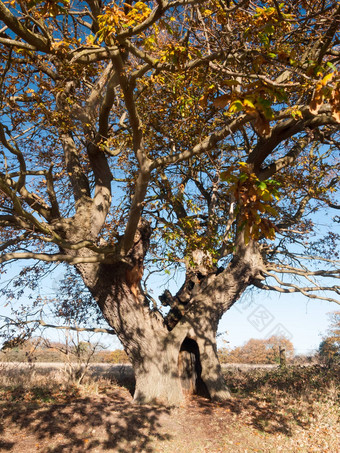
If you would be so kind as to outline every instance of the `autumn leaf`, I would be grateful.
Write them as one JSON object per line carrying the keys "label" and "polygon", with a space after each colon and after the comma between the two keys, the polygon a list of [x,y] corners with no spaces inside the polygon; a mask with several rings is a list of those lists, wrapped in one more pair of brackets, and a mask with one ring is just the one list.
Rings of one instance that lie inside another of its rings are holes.
{"label": "autumn leaf", "polygon": [[199,104],[201,108],[203,108],[207,107],[208,97],[209,93],[205,93],[204,96],[203,94],[199,100]]}
{"label": "autumn leaf", "polygon": [[231,99],[231,95],[229,94],[225,94],[219,97],[214,100],[213,105],[217,108],[223,108],[230,103]]}
{"label": "autumn leaf", "polygon": [[246,98],[243,103],[244,108],[246,112],[247,113],[252,114],[256,114],[256,108],[253,102],[248,98]]}
{"label": "autumn leaf", "polygon": [[340,123],[340,92],[339,85],[337,88],[332,91],[332,95],[330,101],[332,111],[332,115],[335,120],[339,123]]}
{"label": "autumn leaf", "polygon": [[243,104],[241,100],[236,100],[232,102],[229,108],[229,111],[232,113],[234,113],[242,111],[244,107]]}
{"label": "autumn leaf", "polygon": [[316,115],[320,109],[323,103],[324,97],[322,92],[322,88],[323,88],[322,84],[319,82],[316,86],[311,102],[309,106],[309,109],[312,114]]}
{"label": "autumn leaf", "polygon": [[320,109],[324,101],[325,97],[325,88],[329,81],[330,82],[335,74],[335,72],[334,72],[327,74],[322,80],[317,83],[311,102],[309,106],[309,109],[312,114],[316,115]]}
{"label": "autumn leaf", "polygon": [[264,137],[269,136],[271,131],[270,124],[269,120],[265,118],[262,114],[259,114],[256,119],[254,123],[254,127],[256,132],[261,136],[259,137]]}

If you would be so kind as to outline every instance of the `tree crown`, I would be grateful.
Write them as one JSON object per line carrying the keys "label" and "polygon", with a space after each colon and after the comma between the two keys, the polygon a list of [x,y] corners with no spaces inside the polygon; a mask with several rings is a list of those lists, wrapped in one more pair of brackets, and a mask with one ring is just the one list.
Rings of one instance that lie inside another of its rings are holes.
{"label": "tree crown", "polygon": [[[319,237],[309,240],[315,233],[315,213],[324,207],[340,208],[336,204],[339,176],[338,145],[340,100],[338,27],[340,12],[337,2],[328,1],[279,3],[275,1],[233,2],[186,0],[139,2],[66,1],[0,2],[1,104],[3,114],[0,130],[1,153],[0,194],[1,264],[18,259],[36,259],[45,265],[29,267],[37,274],[53,263],[64,262],[78,266],[84,263],[124,263],[132,269],[142,265],[137,259],[136,244],[140,241],[150,269],[183,266],[200,278],[231,261],[241,248],[259,244],[264,264],[253,283],[260,288],[288,292],[301,292],[307,296],[336,301],[332,295],[321,296],[316,291],[339,291],[336,285],[314,283],[316,276],[339,277],[336,244],[339,237],[331,228],[321,242]],[[277,273],[305,277],[307,283],[299,285],[278,277]],[[316,255],[324,262],[323,269],[316,270],[303,263],[315,260]],[[28,275],[25,270],[17,282],[27,284]],[[28,283],[35,287],[35,274]]]}

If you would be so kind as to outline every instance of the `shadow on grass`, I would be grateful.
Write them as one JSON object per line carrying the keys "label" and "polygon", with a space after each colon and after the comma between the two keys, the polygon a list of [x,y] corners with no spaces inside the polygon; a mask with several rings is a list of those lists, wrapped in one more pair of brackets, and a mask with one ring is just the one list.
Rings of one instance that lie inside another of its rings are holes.
{"label": "shadow on grass", "polygon": [[[17,403],[4,405],[2,411],[0,432],[3,427],[13,424],[22,430],[33,435],[38,442],[49,441],[49,448],[43,451],[54,453],[76,451],[90,451],[94,449],[101,451],[113,451],[118,453],[145,452],[154,452],[151,443],[153,439],[162,440],[168,440],[170,436],[159,433],[160,423],[160,418],[169,413],[169,409],[160,407],[133,405],[130,398],[117,389],[108,396],[97,398],[83,398],[74,400],[70,403],[45,405]],[[15,452],[15,442],[3,442],[0,446],[1,451],[11,450]]]}
{"label": "shadow on grass", "polygon": [[215,403],[203,398],[195,398],[197,405],[202,413],[208,416],[212,416],[221,410],[230,414],[236,414],[241,423],[243,419],[247,425],[251,425],[258,430],[267,434],[283,434],[287,436],[292,436],[294,427],[299,426],[304,429],[308,429],[310,423],[306,421],[306,417],[303,410],[288,408],[284,401],[279,400],[275,402],[271,401],[264,397],[237,397],[222,403]]}
{"label": "shadow on grass", "polygon": [[0,440],[0,451],[13,451],[13,448],[15,444],[14,442],[8,442]]}

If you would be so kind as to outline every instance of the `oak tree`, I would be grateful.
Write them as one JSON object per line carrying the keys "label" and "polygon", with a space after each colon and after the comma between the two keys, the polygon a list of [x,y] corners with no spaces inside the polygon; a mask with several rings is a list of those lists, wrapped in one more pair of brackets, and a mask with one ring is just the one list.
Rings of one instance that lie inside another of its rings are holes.
{"label": "oak tree", "polygon": [[[120,340],[132,363],[136,379],[135,401],[177,404],[183,399],[180,368],[191,363],[197,379],[211,398],[223,400],[229,396],[217,357],[216,334],[221,316],[250,288],[302,294],[308,297],[335,301],[340,288],[333,283],[339,275],[336,247],[338,236],[333,228],[316,230],[317,211],[337,208],[340,84],[338,71],[340,6],[332,0],[238,1],[163,0],[134,2],[90,0],[78,1],[12,0],[0,3],[1,104],[0,245],[2,273],[14,260],[30,260],[15,282],[17,288],[28,284],[34,289],[39,278],[53,263],[67,263],[70,276],[74,268],[91,297],[77,300],[67,308],[79,310],[84,317],[95,305]],[[151,298],[142,282],[152,272],[170,271],[174,268],[185,270],[185,281],[174,295],[167,289],[159,299],[166,309]],[[7,299],[15,293],[6,286]]]}

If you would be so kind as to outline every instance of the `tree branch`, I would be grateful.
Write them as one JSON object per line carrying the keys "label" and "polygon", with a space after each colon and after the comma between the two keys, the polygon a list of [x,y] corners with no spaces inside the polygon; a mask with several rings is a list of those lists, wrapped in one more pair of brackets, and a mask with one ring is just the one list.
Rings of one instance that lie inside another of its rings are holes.
{"label": "tree branch", "polygon": [[[328,297],[321,296],[313,294],[310,294],[307,290],[306,292],[306,288],[283,288],[278,286],[274,286],[261,283],[261,282],[257,280],[253,282],[254,286],[258,287],[259,289],[275,291],[282,293],[294,293],[299,292],[309,298],[313,299],[326,300],[324,301],[334,302],[340,305],[340,300],[335,299]],[[315,289],[316,292],[319,289]],[[320,290],[322,289],[321,287]],[[330,288],[325,288],[328,289]]]}
{"label": "tree branch", "polygon": [[319,47],[320,49],[319,54],[317,60],[319,66],[322,62],[323,58],[329,48],[330,45],[335,35],[339,32],[340,24],[340,6],[339,6],[332,19],[333,19],[332,23],[323,37],[319,39]]}
{"label": "tree branch", "polygon": [[135,185],[134,195],[130,206],[129,215],[121,245],[121,252],[123,256],[129,251],[133,244],[134,238],[141,215],[144,201],[150,177],[150,170],[151,162],[144,150],[143,134],[142,125],[137,109],[134,97],[134,88],[135,82],[129,80],[123,67],[123,61],[121,55],[114,55],[112,57],[119,83],[123,93],[126,107],[128,112],[130,124],[132,131],[132,138],[133,148],[139,167],[139,171]]}
{"label": "tree branch", "polygon": [[276,226],[278,230],[285,229],[295,224],[300,221],[305,211],[305,209],[312,196],[311,194],[306,194],[301,201],[296,213],[287,220],[283,222],[277,224]]}
{"label": "tree branch", "polygon": [[[20,199],[15,193],[15,191],[17,184],[11,178],[0,173],[0,189],[10,198],[13,203],[14,211],[21,215],[27,219],[31,219],[31,214],[24,210],[22,207]],[[28,192],[26,188],[22,186],[19,192],[21,198],[36,212],[40,215],[44,217],[47,221],[51,220],[51,211],[50,209],[43,199],[36,194]]]}
{"label": "tree branch", "polygon": [[[28,238],[30,234],[31,233],[27,232],[17,237],[0,244],[0,251],[3,251],[10,246],[18,244]],[[0,217],[0,223],[1,221],[1,215]]]}
{"label": "tree branch", "polygon": [[196,155],[199,155],[212,149],[222,140],[233,133],[246,123],[254,117],[251,115],[246,114],[240,116],[236,119],[232,121],[219,131],[213,133],[206,138],[201,142],[195,146],[190,150],[186,150],[180,153],[175,154],[171,154],[165,157],[161,157],[154,160],[151,165],[151,170],[163,167],[167,165],[180,162],[186,160]]}
{"label": "tree branch", "polygon": [[[290,274],[294,274],[302,276],[316,276],[335,277],[336,275],[340,275],[340,269],[311,271],[299,269],[300,268],[295,268],[290,266],[286,266],[282,267],[281,265],[279,266],[267,266],[266,270],[273,270],[277,272]],[[273,276],[272,275],[268,273],[269,276]]]}
{"label": "tree branch", "polygon": [[30,30],[22,25],[22,24],[10,11],[4,4],[1,0],[0,3],[0,19],[15,33],[27,42],[33,46],[37,49],[43,52],[50,53],[50,44],[47,39],[34,33]]}
{"label": "tree branch", "polygon": [[29,259],[40,260],[46,262],[66,262],[69,264],[92,263],[111,263],[117,260],[111,258],[103,253],[89,256],[75,257],[67,255],[61,254],[49,254],[29,252],[16,252],[12,253],[7,253],[0,256],[0,264],[8,261],[22,259]]}
{"label": "tree branch", "polygon": [[[314,128],[329,124],[332,125],[337,125],[336,120],[332,117],[330,108],[326,106],[320,110],[318,115],[315,116],[310,113],[308,105],[300,110],[303,117],[300,119],[295,119],[293,118],[280,120],[272,129],[269,137],[265,138],[260,138],[254,149],[250,154],[247,162],[254,165],[255,172],[259,174],[261,165],[264,161],[281,142],[309,128],[313,129]],[[286,113],[284,112],[279,115],[286,115]]]}
{"label": "tree branch", "polygon": [[38,324],[44,328],[48,328],[68,330],[80,332],[106,333],[112,335],[116,335],[116,333],[113,329],[97,328],[84,328],[73,326],[60,326],[47,323],[41,319],[37,319],[24,321],[20,321],[16,322],[16,321],[10,318],[4,316],[0,316],[6,320],[7,320],[11,321],[6,324],[17,326],[16,325],[20,324],[20,325],[24,324],[24,325],[33,323]]}
{"label": "tree branch", "polygon": [[79,155],[78,151],[75,145],[74,141],[70,132],[61,135],[61,139],[63,146],[65,157],[67,171],[70,179],[73,190],[74,197],[76,202],[90,196],[90,190],[89,183],[84,171],[80,162]]}
{"label": "tree branch", "polygon": [[0,37],[0,43],[12,48],[13,47],[15,47],[21,49],[26,49],[32,51],[38,50],[36,48],[36,47],[21,41],[16,40],[8,38],[4,38]]}
{"label": "tree branch", "polygon": [[303,150],[304,150],[311,141],[310,137],[307,136],[300,138],[297,142],[287,154],[283,157],[272,163],[263,169],[259,171],[258,178],[261,180],[265,180],[269,178],[282,169],[292,164]]}
{"label": "tree branch", "polygon": [[116,335],[116,333],[113,329],[97,328],[83,328],[72,326],[61,326],[49,324],[45,322],[42,320],[31,320],[26,322],[27,323],[37,323],[42,326],[46,328],[52,328],[57,329],[70,330],[80,332],[106,333],[112,335]]}
{"label": "tree branch", "polygon": [[6,138],[5,133],[4,127],[0,122],[0,140],[3,145],[14,155],[15,155],[19,163],[20,168],[20,172],[18,182],[13,184],[16,191],[20,191],[20,189],[24,186],[25,182],[26,168],[26,164],[22,153],[18,147],[14,139],[10,140],[14,143],[14,146],[10,144]]}

